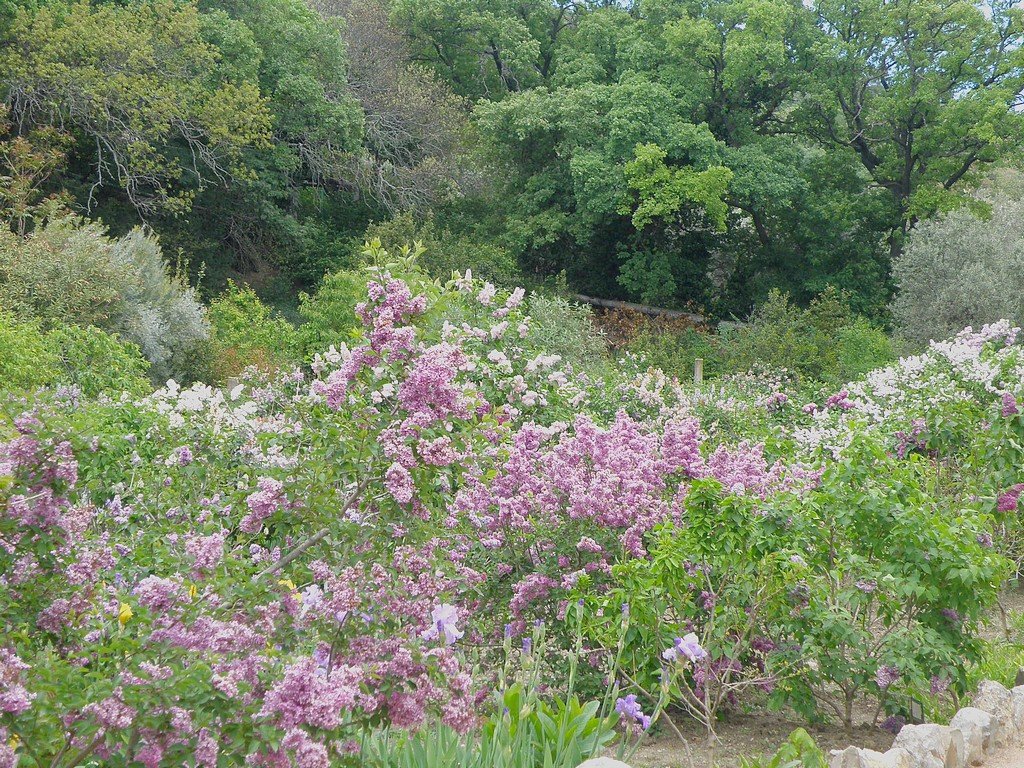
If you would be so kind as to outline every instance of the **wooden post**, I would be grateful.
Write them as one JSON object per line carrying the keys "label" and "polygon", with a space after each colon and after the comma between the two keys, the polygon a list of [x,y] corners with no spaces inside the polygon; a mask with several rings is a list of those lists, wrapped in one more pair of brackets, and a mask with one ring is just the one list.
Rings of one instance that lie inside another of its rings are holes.
{"label": "wooden post", "polygon": [[701,385],[703,381],[703,358],[696,358],[694,361],[694,372],[693,377],[695,385]]}

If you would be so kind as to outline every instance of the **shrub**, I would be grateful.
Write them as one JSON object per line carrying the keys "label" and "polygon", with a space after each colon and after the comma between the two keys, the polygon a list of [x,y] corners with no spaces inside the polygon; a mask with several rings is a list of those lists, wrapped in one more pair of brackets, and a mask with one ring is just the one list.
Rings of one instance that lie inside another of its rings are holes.
{"label": "shrub", "polygon": [[91,397],[104,393],[114,394],[126,391],[132,394],[142,394],[149,388],[146,376],[148,364],[133,343],[123,341],[94,327],[68,326],[44,333],[37,320],[20,320],[10,313],[0,311],[0,390],[11,391],[61,384],[76,386],[84,395]]}
{"label": "shrub", "polygon": [[135,343],[125,341],[94,327],[81,327],[72,325],[52,331],[47,337],[47,341],[53,350],[59,365],[59,380],[78,387],[85,396],[92,397],[105,393],[115,394],[125,392],[135,395],[143,394],[150,389],[147,376],[149,364]]}
{"label": "shrub", "polygon": [[748,323],[723,330],[716,342],[728,370],[736,372],[748,371],[757,366],[793,370],[805,380],[842,383],[892,359],[892,348],[884,333],[850,312],[845,295],[830,287],[813,300],[806,310],[791,303],[788,296],[772,290],[767,301],[755,310]]}
{"label": "shrub", "polygon": [[8,311],[0,310],[0,390],[11,390],[32,389],[50,383],[57,372],[57,360],[37,320],[20,321]]}
{"label": "shrub", "polygon": [[72,324],[91,326],[120,334],[137,345],[151,365],[151,375],[159,381],[171,376],[192,379],[195,352],[208,335],[204,309],[182,277],[169,271],[155,236],[139,228],[118,239],[110,238],[100,224],[65,215],[49,219],[24,238],[5,231],[0,232],[0,301],[22,318],[38,318],[45,330]]}
{"label": "shrub", "polygon": [[131,279],[121,294],[120,306],[111,327],[138,345],[151,365],[151,374],[158,382],[174,376],[190,381],[196,374],[194,357],[197,350],[208,339],[209,329],[204,308],[182,274],[171,271],[164,259],[156,235],[137,228],[111,243],[111,259],[116,263],[123,264]]}
{"label": "shrub", "polygon": [[839,328],[834,335],[837,367],[836,379],[843,382],[862,377],[870,371],[886,364],[894,359],[893,345],[888,336],[880,329],[873,326],[863,318],[857,318],[852,324]]}
{"label": "shrub", "polygon": [[920,223],[912,233],[902,254],[892,265],[892,274],[899,291],[891,306],[897,334],[918,345],[923,345],[933,339],[944,339],[968,325],[976,327],[1005,318],[1017,323],[1024,321],[1024,199],[1012,190],[998,189],[991,195],[991,217],[984,219],[964,207],[939,218]]}
{"label": "shrub", "polygon": [[252,365],[268,373],[299,361],[299,345],[296,330],[285,318],[275,313],[261,301],[252,288],[229,282],[227,290],[209,306],[211,362],[212,374],[217,382],[223,382]]}
{"label": "shrub", "polygon": [[678,378],[682,381],[692,376],[694,361],[698,358],[704,360],[703,369],[705,377],[712,378],[728,372],[728,368],[717,342],[717,337],[693,328],[676,332],[654,331],[644,333],[631,342],[626,348],[629,352],[639,355],[646,365],[650,365]]}
{"label": "shrub", "polygon": [[512,285],[519,281],[519,272],[513,255],[494,243],[477,240],[439,227],[432,215],[418,217],[411,213],[406,213],[384,222],[371,225],[364,236],[367,241],[379,240],[384,248],[396,254],[402,246],[417,242],[423,246],[424,251],[419,263],[430,276],[446,280],[455,272],[463,273],[469,268],[474,275],[501,285]]}
{"label": "shrub", "polygon": [[45,330],[70,323],[110,328],[122,310],[122,295],[133,279],[129,264],[110,257],[111,242],[101,225],[65,214],[48,220],[24,238],[0,226],[0,304],[22,318],[37,318]]}
{"label": "shrub", "polygon": [[364,299],[367,279],[366,274],[356,270],[340,270],[325,276],[313,295],[303,293],[300,297],[299,313],[304,322],[298,329],[299,343],[303,356],[309,358],[318,353],[325,352],[329,347],[351,342],[360,322],[355,312],[355,306]]}
{"label": "shrub", "polygon": [[578,371],[600,373],[606,366],[609,360],[607,347],[600,333],[595,326],[592,311],[589,306],[569,301],[561,297],[532,294],[527,302],[532,323],[526,340],[531,347],[546,354],[556,354]]}

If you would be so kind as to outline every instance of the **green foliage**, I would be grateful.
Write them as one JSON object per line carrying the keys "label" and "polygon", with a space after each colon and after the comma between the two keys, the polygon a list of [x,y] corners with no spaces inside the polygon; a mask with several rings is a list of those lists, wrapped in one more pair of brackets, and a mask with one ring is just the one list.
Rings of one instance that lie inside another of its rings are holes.
{"label": "green foliage", "polygon": [[545,354],[555,354],[577,371],[600,375],[607,366],[608,358],[607,346],[594,325],[593,315],[589,306],[572,302],[555,295],[550,296],[535,293],[528,299],[528,310],[532,322],[526,339],[527,344],[538,352]]}
{"label": "green foliage", "polygon": [[137,346],[93,327],[67,325],[48,332],[42,330],[37,320],[20,320],[7,311],[0,311],[0,391],[32,390],[44,386],[69,385],[77,388],[85,397],[95,397],[101,394],[115,395],[125,392],[140,396],[149,390],[147,377],[148,363],[141,355]]}
{"label": "green foliage", "polygon": [[122,341],[114,335],[106,333],[94,327],[82,327],[71,325],[54,330],[47,335],[47,341],[54,351],[59,370],[57,380],[78,387],[86,397],[95,397],[103,393],[114,395],[124,392],[134,395],[142,395],[151,389],[147,374],[150,366],[135,343]]}
{"label": "green foliage", "polygon": [[680,332],[652,331],[644,333],[628,344],[627,351],[641,357],[645,365],[650,365],[682,380],[692,377],[695,359],[699,358],[703,360],[705,378],[715,378],[725,373],[730,372],[716,342],[716,338],[707,332],[694,329],[688,329]]}
{"label": "green foliage", "polygon": [[[955,498],[935,495],[934,472],[926,459],[899,462],[877,442],[860,437],[826,473],[809,503],[801,504],[810,526],[804,530],[804,557],[808,565],[806,600],[792,613],[794,636],[800,639],[799,658],[816,660],[805,682],[845,724],[850,722],[853,699],[867,686],[884,699],[887,690],[878,673],[882,667],[897,669],[905,690],[927,692],[934,678],[964,686],[966,666],[980,658],[981,648],[973,636],[985,605],[992,605],[1008,572],[1008,562],[985,544],[978,528],[985,519]],[[811,702],[800,684],[788,687],[792,698],[806,706]]]}
{"label": "green foliage", "polygon": [[71,321],[108,328],[118,314],[122,294],[131,280],[125,264],[110,258],[110,243],[102,226],[70,216],[57,216],[40,225],[26,237],[21,237],[5,228],[0,228],[0,304],[23,318],[38,318],[45,328],[52,328]]}
{"label": "green foliage", "polygon": [[209,330],[206,312],[195,291],[188,283],[181,268],[174,269],[164,260],[159,241],[152,232],[137,228],[110,243],[109,258],[126,269],[130,279],[121,294],[119,311],[111,327],[125,338],[137,344],[151,365],[150,375],[159,383],[175,376],[189,381],[197,377],[196,358],[208,336]]}
{"label": "green foliage", "polygon": [[326,275],[313,295],[305,294],[300,295],[299,313],[304,321],[297,330],[303,355],[308,360],[318,353],[326,352],[332,345],[336,347],[352,342],[355,330],[362,324],[355,312],[356,304],[364,300],[367,275],[359,270],[343,270]]}
{"label": "green foliage", "polygon": [[5,229],[0,230],[0,302],[22,319],[37,318],[44,329],[60,328],[69,324],[90,325],[118,334],[137,345],[151,365],[151,373],[157,380],[175,376],[189,379],[194,373],[194,355],[207,336],[205,311],[189,285],[165,263],[156,236],[139,228],[118,239],[109,237],[101,225],[63,214],[48,219],[23,238]]}
{"label": "green foliage", "polygon": [[454,768],[574,768],[590,757],[598,755],[615,737],[613,723],[599,716],[600,701],[592,701],[582,704],[574,697],[558,700],[554,706],[539,697],[536,690],[515,684],[494,699],[493,706],[498,711],[487,720],[479,731],[465,738],[439,723],[412,733],[388,732],[372,734],[363,744],[362,763],[370,768],[431,768],[442,765]]}
{"label": "green foliage", "polygon": [[125,5],[109,3],[64,2],[19,8],[6,32],[5,46],[0,47],[0,91],[12,109],[11,120],[21,129],[30,126],[58,126],[75,134],[86,163],[96,174],[87,183],[117,185],[131,204],[142,211],[187,210],[197,188],[235,171],[241,149],[266,142],[271,120],[257,85],[221,68],[221,52],[204,39],[204,21],[194,4],[155,0]]}
{"label": "green foliage", "polygon": [[682,379],[691,377],[695,358],[704,359],[704,375],[709,378],[767,369],[796,373],[806,385],[818,382],[839,385],[854,380],[894,359],[892,343],[884,331],[853,313],[849,306],[849,296],[831,287],[812,300],[807,310],[796,306],[789,297],[776,291],[770,293],[767,301],[756,309],[748,323],[723,325],[717,335],[696,330],[648,332],[627,344],[627,351],[641,356],[644,361]]}
{"label": "green foliage", "polygon": [[499,245],[487,242],[480,242],[466,235],[455,233],[445,228],[440,228],[432,215],[422,216],[406,213],[384,222],[372,225],[366,230],[365,241],[379,240],[385,249],[396,253],[403,246],[418,242],[424,250],[418,261],[421,268],[432,277],[447,280],[456,272],[464,273],[469,268],[475,276],[506,286],[516,285],[521,278],[513,257]]}
{"label": "green foliage", "polygon": [[839,328],[835,331],[836,379],[845,382],[860,378],[869,372],[891,362],[895,357],[891,340],[883,331],[862,318],[855,318],[851,324]]}
{"label": "green foliage", "polygon": [[217,382],[221,384],[251,366],[270,372],[299,361],[299,339],[295,328],[284,318],[276,314],[260,300],[252,288],[245,286],[240,287],[231,282],[225,292],[210,304],[208,315],[211,329],[210,338],[212,372]]}
{"label": "green foliage", "polygon": [[734,371],[744,371],[760,365],[791,370],[810,381],[825,381],[837,384],[850,380],[892,359],[892,348],[885,334],[862,318],[855,318],[849,309],[847,298],[831,287],[814,299],[806,311],[794,305],[786,295],[773,291],[766,302],[755,310],[748,324],[733,327],[722,331],[718,345],[727,366]]}
{"label": "green foliage", "polygon": [[598,601],[591,629],[605,648],[618,629],[621,604],[629,607],[622,664],[640,691],[658,691],[662,678],[661,653],[693,627],[698,627],[698,639],[716,673],[707,675],[699,684],[689,673],[672,686],[672,698],[711,733],[722,708],[737,691],[771,678],[779,683],[794,673],[785,666],[777,667],[757,644],[758,638],[777,637],[777,621],[788,609],[788,595],[800,579],[789,558],[798,545],[759,520],[762,515],[748,499],[724,494],[719,482],[697,481],[688,488],[685,525],[664,524],[650,537],[650,558],[630,560],[613,568],[614,587]]}
{"label": "green foliage", "polygon": [[803,728],[796,728],[770,759],[749,759],[741,758],[741,768],[827,768],[827,762],[824,754],[817,746],[813,738]]}
{"label": "green foliage", "polygon": [[[699,172],[689,168],[670,169],[665,163],[667,153],[655,144],[644,144],[636,146],[635,159],[625,165],[627,187],[638,195],[639,201],[632,215],[632,222],[637,229],[642,229],[656,219],[674,217],[684,206],[691,205],[705,212],[711,224],[718,230],[724,230],[728,207],[723,199],[733,174],[728,168],[717,166]],[[621,212],[628,212],[632,206],[626,206]]]}
{"label": "green foliage", "polygon": [[8,391],[13,390],[33,389],[51,382],[56,374],[58,361],[37,321],[30,320],[26,321],[20,320],[7,311],[0,311],[0,389]]}
{"label": "green foliage", "polygon": [[[1011,108],[1024,81],[1024,71],[1014,53],[1023,31],[1019,9],[1002,2],[989,9],[970,2],[920,2],[906,9],[878,0],[853,5],[827,0],[815,6],[821,31],[813,47],[812,87],[795,113],[796,123],[827,146],[851,148],[874,183],[890,192],[895,212],[893,243],[898,254],[899,240],[917,219],[958,206],[966,182],[977,176],[977,171],[1002,156],[1020,129],[1021,116]],[[871,87],[884,77],[885,88]]]}

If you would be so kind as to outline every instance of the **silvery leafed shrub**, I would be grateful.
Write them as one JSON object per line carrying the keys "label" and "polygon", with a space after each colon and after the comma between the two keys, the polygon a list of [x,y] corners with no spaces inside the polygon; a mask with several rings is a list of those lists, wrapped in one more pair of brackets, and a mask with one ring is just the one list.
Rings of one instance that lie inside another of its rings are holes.
{"label": "silvery leafed shrub", "polygon": [[1000,190],[993,196],[991,218],[985,219],[964,208],[921,224],[913,231],[903,255],[893,263],[893,276],[899,290],[892,307],[897,334],[918,345],[948,337],[967,326],[978,327],[1005,318],[1019,324],[1024,318],[1024,200],[1006,190]]}
{"label": "silvery leafed shrub", "polygon": [[166,265],[156,236],[138,227],[121,238],[111,238],[102,225],[65,214],[42,223],[25,238],[0,227],[0,304],[21,319],[38,321],[44,330],[91,325],[135,343],[151,365],[150,374],[159,382],[171,377],[191,379],[192,361],[208,335],[207,313],[190,286]]}

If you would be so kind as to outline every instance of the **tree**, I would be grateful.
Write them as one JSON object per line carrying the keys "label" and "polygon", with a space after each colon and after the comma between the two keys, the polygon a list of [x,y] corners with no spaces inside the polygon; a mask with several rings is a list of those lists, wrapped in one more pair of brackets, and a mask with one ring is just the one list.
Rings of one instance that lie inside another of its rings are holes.
{"label": "tree", "polygon": [[556,69],[559,41],[563,33],[573,25],[586,4],[575,0],[395,0],[392,5],[394,20],[414,42],[416,60],[430,65],[454,86],[457,93],[470,98],[497,98],[548,82]]}
{"label": "tree", "polygon": [[854,152],[876,186],[889,191],[892,203],[889,241],[891,258],[898,258],[907,233],[921,218],[956,208],[984,169],[1016,149],[1024,122],[1018,112],[1024,80],[1024,60],[1020,46],[1024,38],[1021,11],[1008,0],[997,0],[985,7],[961,0],[821,0],[814,6],[821,35],[811,49],[813,87],[797,104],[792,125],[827,147]]}
{"label": "tree", "polygon": [[469,166],[462,156],[467,125],[466,106],[439,77],[423,66],[411,64],[413,57],[407,38],[390,22],[388,4],[385,0],[321,0],[316,6],[327,19],[343,19],[341,33],[348,59],[348,87],[364,113],[364,127],[361,146],[348,153],[345,162],[347,182],[356,194],[365,195],[392,216],[414,208],[422,209],[446,198],[470,182]]}
{"label": "tree", "polygon": [[34,9],[18,8],[0,43],[0,96],[9,109],[12,127],[19,136],[51,125],[71,131],[78,141],[74,152],[89,169],[85,205],[90,208],[98,189],[114,185],[143,215],[165,210],[186,211],[197,190],[211,184],[222,184],[247,172],[239,162],[243,148],[264,145],[269,135],[270,115],[255,83],[233,77],[221,67],[219,51],[204,39],[203,21],[195,6],[162,0],[126,6],[52,3]]}

